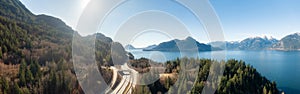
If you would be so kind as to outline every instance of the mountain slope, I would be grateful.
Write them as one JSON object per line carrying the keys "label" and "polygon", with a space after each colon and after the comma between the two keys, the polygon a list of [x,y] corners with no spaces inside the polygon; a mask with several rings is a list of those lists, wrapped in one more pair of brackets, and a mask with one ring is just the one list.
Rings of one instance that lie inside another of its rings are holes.
{"label": "mountain slope", "polygon": [[[2,31],[0,34],[1,40],[0,44],[2,51],[3,55],[3,59],[5,63],[9,63],[16,64],[20,61],[21,56],[27,56],[22,58],[24,58],[28,61],[31,59],[37,59],[42,60],[41,56],[47,54],[48,51],[58,50],[60,48],[66,48],[71,45],[72,38],[74,31],[69,27],[65,25],[66,24],[59,19],[44,15],[28,15],[32,13],[25,13],[27,9],[22,9],[21,4],[14,4],[20,2],[16,0],[8,0],[13,4],[8,3],[10,4],[10,8],[4,11],[12,11],[5,14],[1,13],[0,20],[0,31]],[[22,18],[33,18],[32,20],[28,19],[18,19],[20,14],[9,14],[11,13],[15,13],[14,11],[18,11],[16,13],[20,13],[20,10],[24,14],[29,14],[20,16]],[[60,54],[65,53],[65,51],[60,51],[59,50]],[[7,4],[5,1],[1,1],[2,4]],[[58,60],[58,58],[51,58],[54,60]],[[70,58],[70,55],[66,57]],[[0,9],[1,11],[5,9]],[[13,17],[17,15],[18,17]],[[50,58],[52,57],[47,57]]]}
{"label": "mountain slope", "polygon": [[155,45],[150,45],[142,49],[148,50],[152,49],[158,46],[154,44]]}
{"label": "mountain slope", "polygon": [[[38,94],[39,93],[68,93],[75,92],[79,93],[82,92],[79,86],[75,84],[77,83],[75,74],[72,73],[72,63],[70,63],[71,55],[71,41],[74,31],[63,23],[61,20],[52,20],[57,18],[52,17],[38,16],[33,14],[28,10],[25,7],[19,0],[0,0],[0,63],[7,67],[9,69],[0,71],[0,87],[6,87],[6,89],[1,88],[0,93],[15,94],[19,94],[23,93],[27,94],[32,93]],[[59,81],[65,82],[61,84]],[[12,70],[19,70],[17,71],[10,71]],[[59,76],[61,78],[55,78]],[[52,21],[46,20],[48,19]],[[62,24],[55,24],[60,23]],[[9,84],[2,84],[7,83]]]}
{"label": "mountain slope", "polygon": [[[18,0],[0,0],[0,68],[6,67],[6,70],[0,70],[0,93],[14,94],[21,93],[30,94],[28,93],[41,94],[45,93],[48,94],[59,94],[84,93],[78,83],[73,67],[72,52],[72,44],[73,34],[79,38],[81,45],[90,40],[96,38],[95,49],[96,47],[95,55],[97,66],[106,65],[113,65],[111,52],[111,47],[120,48],[120,43],[114,43],[110,38],[106,37],[102,34],[96,34],[86,37],[82,37],[68,26],[64,22],[57,18],[45,15],[34,15]],[[111,77],[112,71],[99,68],[100,71],[105,81],[109,83]],[[122,60],[126,54],[121,51],[119,52],[114,52],[115,57]],[[86,76],[92,76],[92,74],[86,73]],[[91,80],[86,82],[92,82],[86,84],[94,84]],[[82,53],[87,49],[81,49]],[[7,87],[4,89],[1,87]]]}
{"label": "mountain slope", "polygon": [[295,33],[286,36],[280,40],[278,40],[274,38],[270,38],[264,37],[265,38],[259,37],[247,38],[243,40],[240,42],[214,42],[208,43],[214,47],[218,47],[220,48],[225,47],[224,45],[226,44],[226,49],[229,50],[283,50],[287,51],[292,50],[299,50],[300,48],[300,33]]}
{"label": "mountain slope", "polygon": [[[260,37],[255,37],[251,38],[247,38],[243,40],[240,42],[219,42],[221,41],[217,42],[213,42],[209,43],[214,47],[217,47],[222,48],[226,47],[227,50],[267,50],[271,48],[280,41],[278,40],[273,38],[269,38],[265,37],[264,38]],[[227,46],[224,46],[225,45]]]}
{"label": "mountain slope", "polygon": [[11,19],[12,20],[23,21],[28,22],[32,20],[33,19],[32,16],[35,16],[18,0],[1,0],[0,5],[0,16]]}
{"label": "mountain slope", "polygon": [[137,49],[132,45],[129,44],[124,47],[126,50],[130,50]]}
{"label": "mountain slope", "polygon": [[281,50],[299,50],[300,48],[300,34],[298,33],[293,33],[295,34],[288,35],[281,39],[278,43],[279,44],[274,45],[274,49]]}
{"label": "mountain slope", "polygon": [[196,51],[194,50],[199,51],[207,51],[216,50],[219,48],[214,48],[209,45],[208,45],[201,43],[200,43],[191,37],[187,37],[187,38],[183,40],[179,40],[177,39],[161,43],[155,47],[151,49],[142,49],[145,51]]}
{"label": "mountain slope", "polygon": [[270,39],[266,37],[262,38],[260,37],[256,37],[254,38],[248,38],[240,42],[240,44],[239,49],[242,50],[265,50],[271,47],[279,41],[273,38]]}

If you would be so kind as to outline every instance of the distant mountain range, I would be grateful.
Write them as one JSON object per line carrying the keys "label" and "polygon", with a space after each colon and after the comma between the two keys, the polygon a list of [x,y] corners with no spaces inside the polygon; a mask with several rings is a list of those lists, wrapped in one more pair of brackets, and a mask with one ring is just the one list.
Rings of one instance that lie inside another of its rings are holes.
{"label": "distant mountain range", "polygon": [[[214,42],[208,43],[214,47],[218,47],[222,48],[226,47],[227,50],[283,50],[287,51],[292,50],[299,50],[300,48],[300,33],[293,33],[295,34],[288,35],[283,38],[280,40],[274,39],[276,38],[259,37],[247,38],[239,42],[238,41],[230,42]],[[227,46],[222,45],[220,44],[224,44]]]}
{"label": "distant mountain range", "polygon": [[[222,42],[218,41],[219,42],[214,42],[208,43],[211,45],[215,47],[225,48],[226,47],[227,50],[267,50],[273,47],[273,45],[275,45],[280,41],[274,38],[260,37],[254,37],[252,38],[247,38],[239,42],[238,41],[230,42],[224,42],[226,43]],[[226,46],[224,46],[225,44]]]}
{"label": "distant mountain range", "polygon": [[157,46],[158,45],[153,44],[155,45],[151,45],[143,48],[137,48],[130,44],[127,45],[123,48],[127,50],[141,49],[151,49]]}
{"label": "distant mountain range", "polygon": [[[212,42],[207,44],[201,43],[197,41],[191,37],[187,37],[186,39],[182,40],[176,39],[169,41],[160,43],[159,45],[151,45],[147,47],[143,48],[135,48],[131,45],[129,45],[125,46],[125,49],[142,49],[145,51],[191,51],[196,49],[199,51],[203,51],[222,50],[271,50],[283,50],[287,51],[292,50],[300,50],[300,33],[293,33],[295,34],[288,35],[283,38],[280,40],[270,37],[271,38],[265,37],[255,37],[247,38],[241,41],[234,41],[230,42],[226,41],[220,41]],[[194,46],[191,45],[196,45]]]}
{"label": "distant mountain range", "polygon": [[144,50],[150,50],[158,46],[159,45],[154,45],[156,44],[148,46],[144,48],[142,49]]}

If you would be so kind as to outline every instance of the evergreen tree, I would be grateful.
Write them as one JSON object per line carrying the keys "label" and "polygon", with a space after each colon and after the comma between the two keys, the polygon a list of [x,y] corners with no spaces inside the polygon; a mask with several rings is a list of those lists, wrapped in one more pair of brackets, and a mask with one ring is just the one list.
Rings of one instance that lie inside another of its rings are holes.
{"label": "evergreen tree", "polygon": [[5,78],[1,78],[2,82],[2,89],[4,94],[9,94],[10,92],[9,93],[10,88],[9,83]]}
{"label": "evergreen tree", "polygon": [[3,53],[9,52],[8,51],[8,50],[6,46],[4,45],[2,49]]}
{"label": "evergreen tree", "polygon": [[56,94],[57,92],[56,93],[57,89],[57,77],[54,71],[51,71],[50,74],[48,81],[49,79],[49,81],[47,85],[48,85],[47,90],[43,93],[50,94]]}
{"label": "evergreen tree", "polygon": [[0,59],[2,59],[2,50],[0,46]]}
{"label": "evergreen tree", "polygon": [[34,78],[30,70],[27,69],[26,72],[25,76],[26,78],[26,83],[28,84],[32,84],[32,83],[34,79]]}
{"label": "evergreen tree", "polygon": [[18,84],[17,83],[13,83],[15,84],[12,86],[14,86],[12,91],[13,93],[14,94],[23,94]]}
{"label": "evergreen tree", "polygon": [[40,78],[42,74],[40,68],[40,66],[37,61],[33,61],[35,62],[31,62],[30,67],[30,71],[35,79],[36,82],[39,78]]}
{"label": "evergreen tree", "polygon": [[18,74],[20,82],[18,83],[22,86],[24,86],[26,83],[25,74],[25,70],[26,72],[27,67],[26,63],[24,59],[22,59],[21,62],[19,69],[19,76]]}

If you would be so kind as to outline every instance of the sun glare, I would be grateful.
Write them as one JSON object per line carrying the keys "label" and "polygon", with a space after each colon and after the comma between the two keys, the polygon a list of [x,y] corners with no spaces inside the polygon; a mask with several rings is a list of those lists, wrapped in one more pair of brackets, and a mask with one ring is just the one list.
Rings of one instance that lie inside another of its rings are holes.
{"label": "sun glare", "polygon": [[80,6],[81,8],[85,8],[89,2],[91,0],[80,0],[81,2],[80,1]]}

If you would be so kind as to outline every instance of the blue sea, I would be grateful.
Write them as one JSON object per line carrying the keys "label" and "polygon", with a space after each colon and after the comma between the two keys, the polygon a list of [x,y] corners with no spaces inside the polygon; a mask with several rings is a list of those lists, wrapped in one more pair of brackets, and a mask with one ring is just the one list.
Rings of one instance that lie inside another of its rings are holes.
{"label": "blue sea", "polygon": [[128,51],[130,52],[136,57],[134,58],[139,58],[143,57],[151,59],[158,62],[164,62],[168,60],[173,60],[179,57],[188,57],[209,58],[217,60],[224,60],[233,59],[242,60],[256,68],[258,72],[269,79],[269,80],[274,81],[277,83],[277,87],[285,92],[285,93],[290,94],[300,94],[300,51],[275,51],[271,50],[257,51],[222,51],[200,52],[187,53],[179,52],[170,52],[152,51],[132,50]]}

